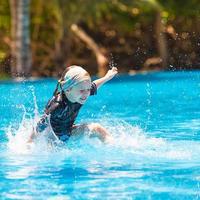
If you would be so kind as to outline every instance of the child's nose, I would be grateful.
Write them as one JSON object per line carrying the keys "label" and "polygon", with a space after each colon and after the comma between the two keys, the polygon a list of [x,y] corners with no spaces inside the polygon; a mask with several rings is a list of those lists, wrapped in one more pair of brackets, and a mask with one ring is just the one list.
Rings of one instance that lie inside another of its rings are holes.
{"label": "child's nose", "polygon": [[84,95],[88,95],[89,93],[89,91],[88,90],[84,90],[83,93]]}

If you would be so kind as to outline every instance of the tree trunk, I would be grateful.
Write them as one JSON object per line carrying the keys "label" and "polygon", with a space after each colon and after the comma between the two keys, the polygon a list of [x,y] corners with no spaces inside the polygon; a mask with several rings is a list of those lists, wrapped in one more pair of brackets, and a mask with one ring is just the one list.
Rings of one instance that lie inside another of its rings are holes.
{"label": "tree trunk", "polygon": [[11,53],[12,57],[11,60],[11,71],[12,77],[16,72],[16,38],[17,24],[18,26],[17,20],[18,12],[17,14],[18,8],[17,10],[18,6],[18,3],[20,3],[16,0],[10,0],[11,19]]}
{"label": "tree trunk", "polygon": [[160,58],[162,59],[162,65],[163,69],[166,69],[168,64],[168,56],[167,43],[164,31],[164,27],[161,16],[161,11],[157,11],[156,13],[156,17],[155,30],[156,34],[157,46]]}
{"label": "tree trunk", "polygon": [[105,54],[95,41],[83,30],[75,24],[74,23],[71,27],[71,29],[81,40],[87,44],[89,48],[93,51],[96,57],[98,66],[98,75],[100,76],[104,76],[106,74],[108,66],[108,58],[103,54]]}
{"label": "tree trunk", "polygon": [[14,62],[12,66],[12,76],[15,77],[29,77],[31,72],[31,66],[32,62],[31,57],[29,27],[29,12],[30,0],[10,0],[11,11],[12,21],[12,55]]}

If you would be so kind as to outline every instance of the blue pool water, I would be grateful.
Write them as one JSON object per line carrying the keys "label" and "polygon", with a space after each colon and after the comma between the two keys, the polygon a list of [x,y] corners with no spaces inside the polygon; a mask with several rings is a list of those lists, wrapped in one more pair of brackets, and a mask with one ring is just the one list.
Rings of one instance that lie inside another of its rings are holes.
{"label": "blue pool water", "polygon": [[52,94],[56,83],[54,79],[48,79],[18,83],[14,82],[0,82],[0,120],[1,124],[0,131],[0,199],[73,199],[184,199],[200,199],[200,71],[187,72],[158,72],[145,75],[127,76],[118,76],[113,80],[100,88],[97,95],[90,98],[82,109],[77,120],[78,123],[91,122],[99,122],[107,128],[114,138],[114,144],[103,144],[95,138],[91,139],[87,135],[82,138],[73,138],[65,145],[50,147],[42,136],[33,147],[26,148],[26,140],[49,98]]}

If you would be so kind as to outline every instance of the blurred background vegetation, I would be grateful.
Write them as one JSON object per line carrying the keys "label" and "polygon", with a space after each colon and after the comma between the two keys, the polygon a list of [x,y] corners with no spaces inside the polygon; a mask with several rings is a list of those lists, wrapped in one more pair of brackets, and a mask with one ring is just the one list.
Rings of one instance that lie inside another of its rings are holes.
{"label": "blurred background vegetation", "polygon": [[47,1],[43,0],[1,0],[0,5],[0,78],[22,76],[56,76],[60,75],[64,68],[72,64],[80,65],[87,69],[92,74],[96,74],[103,75],[110,65],[116,65],[121,73],[125,73],[129,72],[133,73],[152,70],[161,70],[200,69],[200,4],[199,0],[51,0]]}

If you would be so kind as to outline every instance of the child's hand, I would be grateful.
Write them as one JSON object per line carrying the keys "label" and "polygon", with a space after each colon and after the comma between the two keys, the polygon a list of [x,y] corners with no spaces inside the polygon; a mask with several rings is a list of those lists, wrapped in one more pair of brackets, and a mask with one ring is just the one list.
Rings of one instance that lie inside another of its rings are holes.
{"label": "child's hand", "polygon": [[115,67],[113,67],[109,70],[108,71],[105,76],[105,77],[107,80],[107,81],[112,79],[118,72],[118,69]]}

